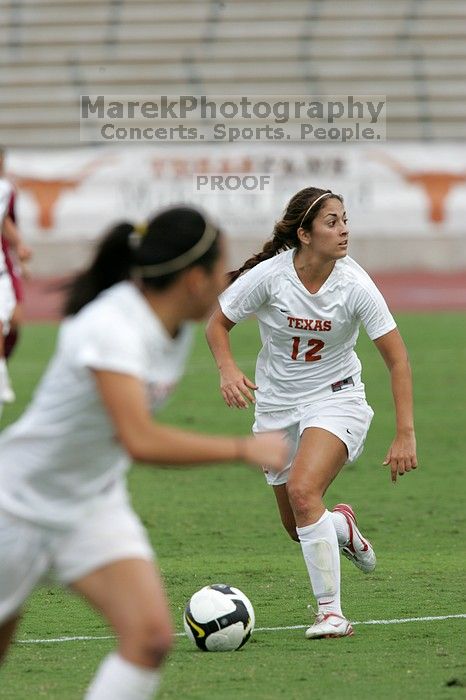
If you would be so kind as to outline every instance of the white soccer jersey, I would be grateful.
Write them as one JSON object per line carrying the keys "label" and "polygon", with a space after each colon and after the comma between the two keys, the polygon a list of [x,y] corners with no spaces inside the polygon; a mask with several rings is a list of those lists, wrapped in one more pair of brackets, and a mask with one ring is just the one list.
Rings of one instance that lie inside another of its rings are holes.
{"label": "white soccer jersey", "polygon": [[13,514],[46,525],[64,527],[86,517],[86,511],[96,505],[96,500],[114,491],[118,499],[124,494],[124,475],[130,464],[130,458],[115,438],[114,427],[97,391],[91,369],[109,370],[136,376],[146,384],[148,405],[158,409],[182,375],[192,341],[192,324],[186,324],[174,340],[170,337],[137,288],[131,282],[122,282],[104,292],[76,315],[64,321],[61,327],[56,351],[30,405],[21,418],[0,435],[0,507]]}
{"label": "white soccer jersey", "polygon": [[[310,293],[301,282],[293,264],[295,250],[291,249],[260,263],[236,280],[219,298],[221,308],[226,317],[236,323],[252,315],[257,316],[263,346],[258,357],[256,367],[256,411],[275,411],[309,403],[333,394],[334,390],[341,391],[354,391],[364,395],[364,388],[360,378],[361,364],[354,350],[361,321],[370,338],[375,339],[395,328],[396,324],[382,296],[368,274],[349,256],[338,260],[327,280],[315,294]],[[351,381],[332,388],[335,384],[351,377]]]}

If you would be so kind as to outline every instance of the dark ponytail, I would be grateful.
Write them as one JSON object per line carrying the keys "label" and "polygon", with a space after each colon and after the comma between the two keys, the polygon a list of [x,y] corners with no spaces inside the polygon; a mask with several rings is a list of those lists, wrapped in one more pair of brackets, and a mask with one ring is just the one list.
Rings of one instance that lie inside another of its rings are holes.
{"label": "dark ponytail", "polygon": [[64,287],[67,295],[63,309],[64,316],[76,314],[84,306],[97,297],[99,293],[121,281],[129,279],[132,262],[132,253],[129,243],[130,235],[134,227],[128,223],[121,223],[114,226],[106,235],[100,243],[90,267],[78,274]]}
{"label": "dark ponytail", "polygon": [[174,283],[181,273],[192,266],[201,266],[210,272],[220,254],[219,237],[221,232],[199,212],[191,207],[174,207],[163,211],[154,217],[145,225],[136,227],[128,223],[121,223],[112,228],[102,240],[89,267],[78,275],[65,286],[66,298],[63,310],[65,316],[76,314],[103,291],[124,280],[135,279],[142,288],[148,288],[161,291]]}
{"label": "dark ponytail", "polygon": [[332,193],[331,191],[312,187],[308,187],[301,190],[292,197],[285,210],[282,219],[276,222],[271,239],[266,242],[261,251],[250,258],[237,270],[229,273],[230,283],[236,280],[240,275],[262,262],[288,249],[301,247],[297,232],[301,226],[308,231],[312,228],[312,224],[322,205],[329,197],[325,197],[308,211],[314,201],[323,195],[328,194],[342,201],[340,196]]}

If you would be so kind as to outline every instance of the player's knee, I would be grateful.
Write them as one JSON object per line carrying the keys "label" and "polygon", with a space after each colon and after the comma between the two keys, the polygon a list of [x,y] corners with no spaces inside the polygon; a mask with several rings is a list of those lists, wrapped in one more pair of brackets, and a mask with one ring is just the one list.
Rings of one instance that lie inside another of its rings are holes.
{"label": "player's knee", "polygon": [[121,635],[121,644],[122,648],[130,658],[134,659],[140,664],[156,668],[160,666],[172,648],[173,640],[173,630],[169,623],[161,623],[158,619],[152,620],[148,618],[136,628],[127,631]]}
{"label": "player's knee", "polygon": [[170,652],[173,644],[173,635],[171,630],[161,631],[162,630],[157,630],[148,635],[144,641],[144,646],[143,648],[144,654],[154,667],[159,667],[164,661]]}
{"label": "player's knee", "polygon": [[322,495],[319,491],[308,484],[303,484],[299,482],[289,481],[287,488],[288,496],[291,506],[296,517],[307,517],[320,507]]}

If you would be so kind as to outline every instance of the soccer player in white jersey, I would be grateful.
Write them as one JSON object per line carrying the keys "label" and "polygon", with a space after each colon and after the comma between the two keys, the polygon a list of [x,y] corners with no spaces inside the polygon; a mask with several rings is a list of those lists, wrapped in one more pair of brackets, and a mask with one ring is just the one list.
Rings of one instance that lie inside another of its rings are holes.
{"label": "soccer player in white jersey", "polygon": [[[14,292],[8,271],[3,251],[0,245],[0,417],[2,410],[3,404],[14,400],[14,394],[11,387],[6,363],[4,338],[9,334],[9,323],[14,311],[16,304]],[[5,179],[0,177],[0,234],[3,227],[3,223],[8,211],[12,190],[11,184]]]}
{"label": "soccer player in white jersey", "polygon": [[[6,149],[0,144],[0,183],[5,182],[10,192],[9,202],[0,233],[1,244],[7,269],[12,285],[16,301],[15,308],[9,322],[9,331],[4,340],[4,354],[6,361],[10,358],[19,338],[23,315],[23,290],[22,277],[27,277],[29,272],[28,264],[32,257],[32,251],[22,239],[22,235],[18,228],[16,218],[16,191],[6,176],[5,169],[5,159]],[[13,391],[10,386],[6,396],[11,403],[15,397]],[[0,189],[5,185],[0,184]]]}
{"label": "soccer player in white jersey", "polygon": [[[337,504],[331,513],[324,505],[323,495],[345,463],[354,461],[361,453],[373,413],[366,401],[360,362],[354,350],[361,322],[381,354],[390,372],[396,415],[396,433],[383,462],[390,467],[392,481],[417,466],[413,420],[411,375],[406,349],[382,295],[365,271],[347,255],[349,231],[342,198],[328,190],[307,187],[293,196],[263,251],[249,259],[232,277],[234,283],[219,297],[220,308],[215,311],[207,326],[207,338],[220,372],[222,396],[229,407],[246,408],[250,402],[256,404],[253,430],[257,435],[273,429],[284,429],[295,446],[294,458],[281,473],[273,473],[265,467],[267,482],[273,486],[283,525],[294,540],[299,540],[318,608],[315,623],[305,631],[308,638],[349,636],[354,632],[341,611],[339,549],[362,571],[371,572],[377,562],[371,544],[358,529],[354,512],[349,504]],[[258,318],[262,345],[257,362],[255,384],[237,366],[230,350],[229,333],[235,324],[252,315]]]}
{"label": "soccer player in white jersey", "polygon": [[152,699],[159,682],[159,668],[170,647],[172,632],[164,590],[146,533],[128,502],[124,477],[132,458],[149,463],[176,465],[239,460],[260,466],[264,454],[278,470],[285,465],[289,449],[282,434],[241,438],[201,435],[152,422],[152,413],[170,393],[183,372],[191,344],[192,326],[188,321],[201,319],[210,311],[226,281],[223,248],[219,230],[192,208],[178,207],[162,212],[150,221],[142,237],[128,224],[117,225],[103,240],[90,267],[70,285],[56,351],[29,407],[20,419],[0,435],[0,657],[4,655],[13,634],[21,606],[40,579],[48,573],[84,597],[103,614],[118,635],[118,651],[104,659],[86,695],[87,700]]}

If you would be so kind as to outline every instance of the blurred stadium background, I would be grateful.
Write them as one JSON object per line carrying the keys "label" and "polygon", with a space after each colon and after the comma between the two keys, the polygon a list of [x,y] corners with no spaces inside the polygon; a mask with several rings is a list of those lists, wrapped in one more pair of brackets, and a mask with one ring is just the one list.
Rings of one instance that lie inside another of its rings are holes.
{"label": "blurred stadium background", "polygon": [[[466,9],[465,0],[179,0],[0,0],[0,143],[7,148],[6,171],[17,187],[17,222],[35,252],[25,298],[28,319],[49,319],[60,302],[50,291],[50,281],[82,266],[105,227],[119,218],[140,221],[164,203],[186,200],[202,206],[221,222],[229,238],[232,267],[262,245],[290,195],[309,184],[343,193],[349,212],[352,254],[375,278],[393,308],[410,352],[415,382],[420,471],[393,489],[380,467],[393,422],[386,370],[363,333],[359,344],[370,401],[376,414],[363,457],[330,487],[329,499],[356,503],[381,553],[378,570],[364,581],[345,561],[345,604],[352,619],[363,623],[348,648],[304,644],[300,629],[305,621],[308,585],[299,550],[290,545],[275,518],[275,506],[255,471],[210,469],[196,475],[135,467],[130,476],[131,494],[158,552],[177,630],[187,598],[208,580],[230,580],[250,595],[263,630],[233,662],[218,655],[197,655],[184,637],[167,665],[161,698],[287,700],[307,698],[456,700],[466,686],[464,667],[464,395],[466,283]],[[246,141],[234,143],[103,142],[80,132],[79,101],[82,94],[147,97],[162,95],[292,96],[387,96],[387,140],[367,143]],[[46,586],[33,596],[0,686],[1,700],[43,697],[53,700],[80,699],[98,661],[115,644],[104,622],[78,600]],[[250,431],[251,415],[221,406],[217,376],[200,328],[196,348],[176,400],[167,407],[160,419],[179,426],[239,435]],[[18,401],[4,408],[2,428],[21,413],[52,351],[57,330],[55,323],[28,323],[10,366]],[[192,188],[195,173],[268,173],[274,176],[274,189],[256,194],[200,194]],[[258,333],[253,323],[239,327],[232,340],[243,370],[252,372]]]}
{"label": "blurred stadium background", "polygon": [[[453,304],[466,309],[466,233],[466,4],[461,0],[378,0],[324,0],[283,2],[275,0],[166,0],[0,0],[0,142],[7,147],[7,171],[18,187],[18,223],[35,252],[32,270],[35,277],[64,274],[82,265],[103,229],[115,219],[141,220],[160,205],[185,200],[200,204],[222,221],[230,240],[231,265],[238,263],[268,236],[289,195],[306,185],[329,187],[346,196],[352,235],[351,254],[383,281],[396,272],[394,292],[409,278],[417,302],[424,293],[418,273],[435,273],[425,288],[425,297],[435,304],[432,283],[453,289]],[[383,142],[338,143],[253,141],[233,143],[109,142],[80,140],[79,99],[82,94],[140,96],[172,95],[279,96],[347,95],[387,97],[387,140]],[[275,191],[253,195],[198,194],[193,188],[193,173],[273,173]]]}

